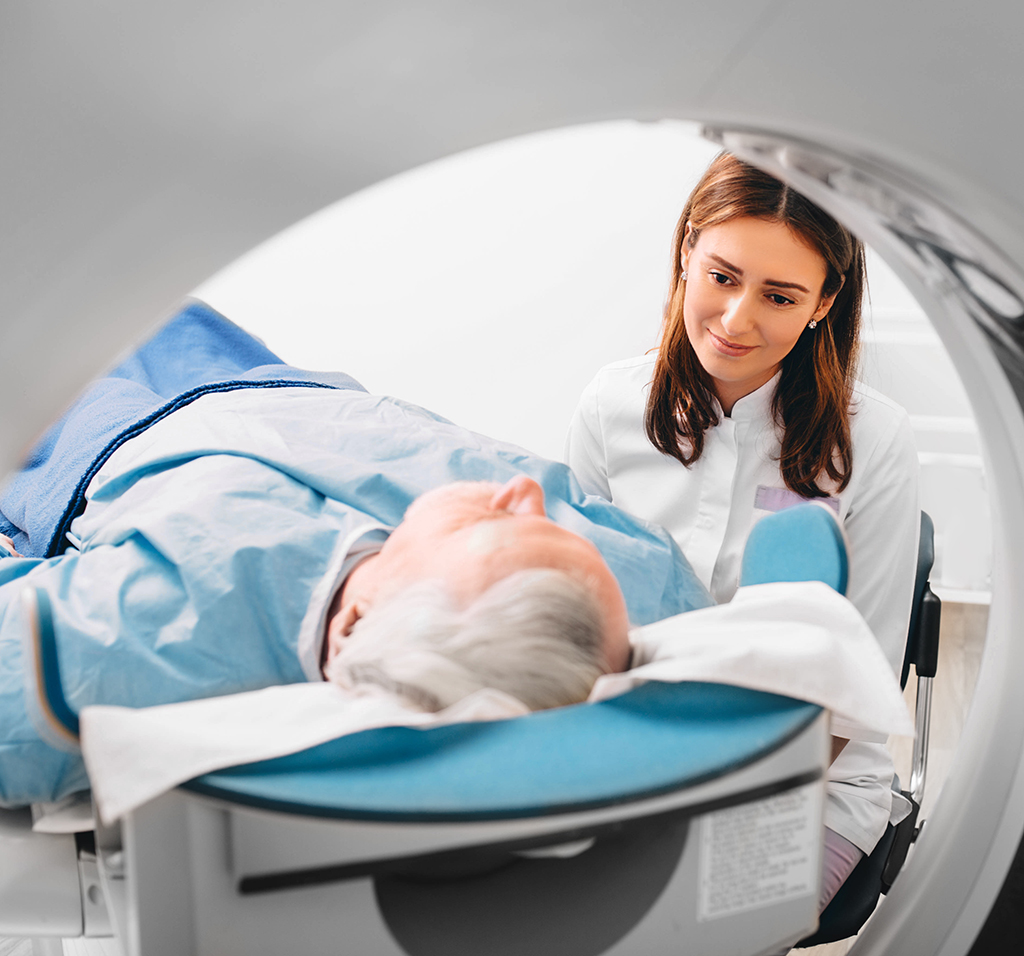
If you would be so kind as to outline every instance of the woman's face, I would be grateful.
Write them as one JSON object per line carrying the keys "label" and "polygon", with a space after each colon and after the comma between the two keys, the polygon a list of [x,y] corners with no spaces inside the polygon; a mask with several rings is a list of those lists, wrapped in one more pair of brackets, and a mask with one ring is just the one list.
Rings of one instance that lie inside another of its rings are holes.
{"label": "woman's face", "polygon": [[687,335],[703,368],[711,376],[717,396],[728,415],[736,401],[770,381],[811,320],[823,320],[836,296],[821,297],[827,269],[824,259],[785,224],[754,218],[739,218],[704,229],[692,249],[687,246],[691,226],[687,224],[681,263],[687,274],[683,312]]}

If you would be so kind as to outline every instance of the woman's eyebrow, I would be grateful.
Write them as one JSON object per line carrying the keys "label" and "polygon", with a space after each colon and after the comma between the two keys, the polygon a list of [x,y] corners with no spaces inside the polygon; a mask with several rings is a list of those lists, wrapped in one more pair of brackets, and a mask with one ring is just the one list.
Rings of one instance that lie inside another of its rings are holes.
{"label": "woman's eyebrow", "polygon": [[801,291],[806,294],[810,294],[810,290],[800,284],[792,282],[788,282],[777,280],[769,279],[763,284],[770,286],[782,288],[793,289]]}
{"label": "woman's eyebrow", "polygon": [[[795,289],[810,295],[810,290],[798,283],[771,279],[767,279],[763,284],[781,288]],[[714,253],[708,253],[708,258],[712,259],[727,269],[740,276],[744,274],[742,269]]]}

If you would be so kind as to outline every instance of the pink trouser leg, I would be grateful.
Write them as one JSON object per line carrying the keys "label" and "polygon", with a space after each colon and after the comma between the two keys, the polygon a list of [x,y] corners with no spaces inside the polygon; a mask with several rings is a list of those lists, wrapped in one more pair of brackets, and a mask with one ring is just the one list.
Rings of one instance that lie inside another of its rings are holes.
{"label": "pink trouser leg", "polygon": [[[864,855],[863,851],[835,832],[826,827],[824,833],[823,868],[821,888],[818,905],[818,913],[822,912]],[[784,956],[791,951],[787,947],[772,956]]]}
{"label": "pink trouser leg", "polygon": [[824,850],[822,883],[818,909],[820,914],[865,854],[860,849],[834,831],[826,827],[824,833]]}

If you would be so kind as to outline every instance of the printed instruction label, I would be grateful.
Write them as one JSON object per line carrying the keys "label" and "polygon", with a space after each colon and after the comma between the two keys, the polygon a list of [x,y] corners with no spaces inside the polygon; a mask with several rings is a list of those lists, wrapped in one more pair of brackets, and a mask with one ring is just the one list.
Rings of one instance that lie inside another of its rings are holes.
{"label": "printed instruction label", "polygon": [[701,820],[697,919],[703,921],[754,909],[817,892],[819,873],[819,850],[821,839],[821,784],[810,784],[761,800],[705,815]]}

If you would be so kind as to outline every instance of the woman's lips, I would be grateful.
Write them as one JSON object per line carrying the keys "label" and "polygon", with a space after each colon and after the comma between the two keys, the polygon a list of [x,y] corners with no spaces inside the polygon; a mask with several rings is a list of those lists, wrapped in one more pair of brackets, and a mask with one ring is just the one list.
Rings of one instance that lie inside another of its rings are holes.
{"label": "woman's lips", "polygon": [[708,333],[711,338],[715,348],[723,354],[729,356],[741,356],[749,354],[756,346],[752,345],[748,346],[732,343],[727,340],[720,337],[709,331]]}

